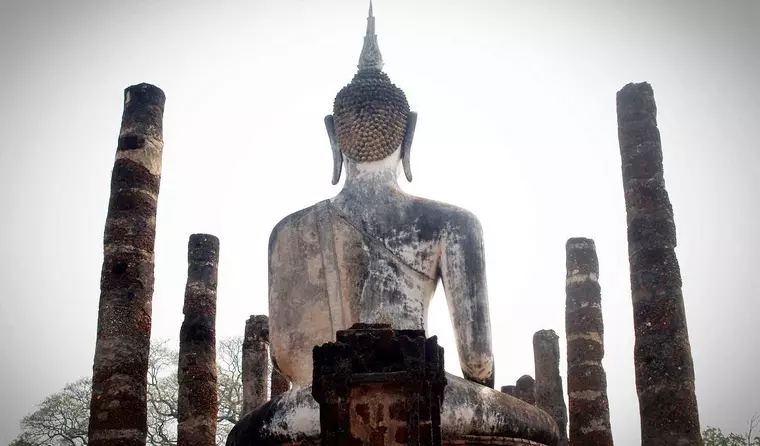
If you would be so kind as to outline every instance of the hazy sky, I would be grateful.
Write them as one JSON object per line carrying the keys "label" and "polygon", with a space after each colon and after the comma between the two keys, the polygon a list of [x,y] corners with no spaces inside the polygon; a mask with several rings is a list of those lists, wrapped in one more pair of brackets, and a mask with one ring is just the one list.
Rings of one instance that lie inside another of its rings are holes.
{"label": "hazy sky", "polygon": [[[760,406],[758,316],[760,144],[760,1],[732,1],[488,1],[376,0],[377,30],[388,76],[404,91],[419,117],[412,155],[414,183],[401,185],[407,192],[465,207],[479,216],[484,229],[498,386],[511,384],[523,373],[533,374],[532,334],[547,327],[559,333],[564,377],[565,240],[576,235],[595,238],[600,259],[611,420],[616,445],[639,444],[638,404],[634,385],[632,309],[628,275],[625,216],[615,113],[615,93],[629,81],[649,81],[655,90],[665,161],[665,180],[673,203],[702,424],[738,431]],[[188,235],[209,232],[221,238],[217,336],[242,335],[247,315],[267,312],[267,243],[270,230],[283,216],[337,193],[340,186],[332,186],[330,149],[322,121],[339,89],[352,79],[361,49],[367,6],[366,0],[195,0],[73,1],[5,0],[0,3],[0,193],[3,296],[0,300],[2,379],[0,383],[0,444],[7,444],[18,432],[18,420],[50,393],[91,372],[97,317],[103,230],[125,86],[142,82],[154,83],[166,92],[163,174],[159,201],[153,336],[176,339],[181,325]],[[447,348],[447,369],[459,374],[444,300],[439,286],[431,314],[431,330]]]}

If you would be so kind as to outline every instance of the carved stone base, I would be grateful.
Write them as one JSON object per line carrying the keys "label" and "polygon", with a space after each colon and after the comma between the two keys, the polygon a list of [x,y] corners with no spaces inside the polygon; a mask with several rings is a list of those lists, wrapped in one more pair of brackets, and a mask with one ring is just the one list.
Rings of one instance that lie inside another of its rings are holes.
{"label": "carved stone base", "polygon": [[[501,437],[464,436],[460,439],[442,440],[442,446],[528,446],[545,446],[544,444],[535,442],[534,441],[515,438]],[[318,440],[313,441],[307,441],[283,444],[282,446],[321,446],[322,443]]]}
{"label": "carved stone base", "polygon": [[443,348],[438,346],[436,336],[426,340],[424,330],[394,330],[388,325],[356,324],[349,329],[336,332],[336,342],[323,344],[314,348],[313,396],[320,406],[321,444],[327,446],[383,446],[400,445],[441,446],[440,414],[446,382],[443,360]]}

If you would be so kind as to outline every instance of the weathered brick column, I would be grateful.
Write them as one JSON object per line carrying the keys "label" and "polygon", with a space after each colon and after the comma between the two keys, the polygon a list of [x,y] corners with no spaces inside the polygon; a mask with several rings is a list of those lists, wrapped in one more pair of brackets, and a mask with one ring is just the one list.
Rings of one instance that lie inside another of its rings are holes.
{"label": "weathered brick column", "polygon": [[566,325],[568,378],[569,420],[569,439],[571,444],[607,446],[613,445],[610,421],[606,374],[602,364],[604,354],[603,333],[604,335],[601,301],[601,291],[599,283],[599,264],[594,241],[586,238],[570,238],[566,244]]}
{"label": "weathered brick column", "polygon": [[243,403],[242,414],[246,414],[268,401],[268,384],[270,376],[268,346],[269,338],[268,317],[264,315],[253,315],[245,323],[245,334],[242,349],[242,370],[243,392]]}
{"label": "weathered brick column", "polygon": [[683,444],[702,445],[694,379],[694,372],[687,327],[679,265],[675,254],[676,232],[672,208],[664,183],[661,142],[656,117],[656,106],[652,87],[648,83],[627,84],[617,94],[618,131],[627,216],[630,274],[634,315],[635,341],[634,358],[641,419],[642,445]]}
{"label": "weathered brick column", "polygon": [[219,241],[216,236],[205,234],[194,234],[189,237],[188,252],[188,276],[185,294],[184,314],[185,318],[180,331],[180,341],[178,375],[178,446],[214,446],[217,424],[218,405],[215,327],[219,252]]}
{"label": "weathered brick column", "polygon": [[514,392],[514,396],[521,400],[530,404],[536,404],[535,391],[535,382],[534,378],[529,375],[522,375],[516,382]]}
{"label": "weathered brick column", "polygon": [[289,390],[290,386],[290,382],[274,368],[273,368],[271,372],[271,381],[270,400],[277,396]]}
{"label": "weathered brick column", "polygon": [[145,444],[147,433],[147,376],[152,314],[152,298],[154,286],[154,250],[157,204],[161,174],[163,144],[162,125],[165,97],[161,89],[149,84],[138,84],[124,90],[124,108],[111,181],[111,191],[104,235],[104,258],[101,275],[97,336],[93,364],[93,378],[88,437],[89,446],[113,445],[128,446]]}
{"label": "weathered brick column", "polygon": [[512,396],[515,396],[515,392],[516,386],[512,385],[501,386],[501,392]]}
{"label": "weathered brick column", "polygon": [[534,334],[533,341],[535,369],[535,384],[536,406],[548,413],[557,422],[560,432],[560,441],[557,446],[564,446],[568,445],[567,430],[567,410],[565,402],[561,377],[559,367],[560,362],[559,339],[554,330],[540,330]]}

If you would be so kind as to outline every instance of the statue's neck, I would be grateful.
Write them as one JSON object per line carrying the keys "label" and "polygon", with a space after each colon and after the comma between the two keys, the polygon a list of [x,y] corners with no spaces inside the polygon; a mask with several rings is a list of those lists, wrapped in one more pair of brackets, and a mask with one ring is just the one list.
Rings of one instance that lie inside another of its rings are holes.
{"label": "statue's neck", "polygon": [[361,163],[355,163],[349,160],[346,164],[346,180],[344,186],[338,196],[347,199],[353,199],[361,201],[374,201],[379,198],[386,197],[390,194],[401,191],[398,181],[400,165],[398,158],[395,153],[385,159],[373,162]]}

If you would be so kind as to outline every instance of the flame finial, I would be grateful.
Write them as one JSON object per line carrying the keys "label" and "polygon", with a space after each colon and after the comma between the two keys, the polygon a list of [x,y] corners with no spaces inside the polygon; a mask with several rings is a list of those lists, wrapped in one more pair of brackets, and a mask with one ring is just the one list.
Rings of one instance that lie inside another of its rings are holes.
{"label": "flame finial", "polygon": [[359,70],[372,69],[382,70],[384,64],[382,59],[377,40],[377,36],[375,33],[375,18],[373,14],[373,9],[372,0],[370,0],[369,7],[369,11],[367,21],[367,30],[364,38],[364,42],[359,61],[358,68]]}

